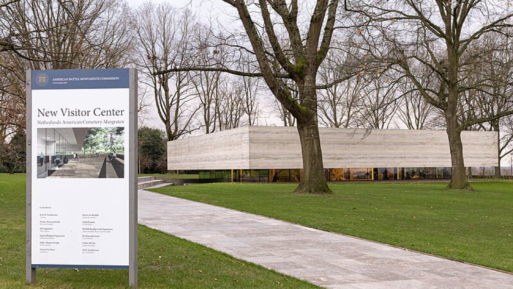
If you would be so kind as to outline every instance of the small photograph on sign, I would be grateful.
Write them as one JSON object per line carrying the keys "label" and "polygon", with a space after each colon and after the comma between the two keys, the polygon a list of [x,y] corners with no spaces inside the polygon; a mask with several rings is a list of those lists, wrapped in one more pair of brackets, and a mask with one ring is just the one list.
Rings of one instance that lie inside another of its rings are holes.
{"label": "small photograph on sign", "polygon": [[125,140],[124,127],[95,127],[81,128],[37,128],[37,152],[36,157],[38,178],[124,178]]}

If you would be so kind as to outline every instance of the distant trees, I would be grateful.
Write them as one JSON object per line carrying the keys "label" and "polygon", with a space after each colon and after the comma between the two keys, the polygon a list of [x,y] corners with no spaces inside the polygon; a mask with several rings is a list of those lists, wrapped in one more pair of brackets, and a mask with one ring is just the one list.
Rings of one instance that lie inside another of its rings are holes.
{"label": "distant trees", "polygon": [[26,138],[25,132],[22,130],[17,131],[10,140],[0,143],[0,167],[4,167],[7,171],[9,173],[25,172],[26,156],[25,152]]}
{"label": "distant trees", "polygon": [[185,68],[195,65],[207,67],[222,67],[229,59],[229,53],[218,44],[223,40],[208,26],[199,22],[191,11],[186,9],[176,9],[168,3],[157,4],[147,3],[137,9],[133,23],[137,36],[137,64],[144,74],[142,80],[152,88],[155,103],[159,119],[163,124],[169,141],[174,140],[201,129],[206,133],[233,128],[243,125],[256,123],[256,115],[258,115],[258,102],[256,98],[256,91],[258,80],[246,78],[242,80],[231,78],[220,71],[205,71],[171,70],[176,67]]}
{"label": "distant trees", "polygon": [[[398,102],[397,116],[408,129],[417,130],[428,129],[433,128],[433,118],[437,117],[435,108],[424,99],[421,94],[412,83],[406,80],[402,80],[396,86],[402,95]],[[420,78],[419,80],[423,82],[428,80]]]}
{"label": "distant trees", "polygon": [[501,174],[500,166],[501,160],[513,151],[513,140],[512,127],[513,115],[507,115],[500,118],[495,118],[494,116],[513,110],[513,44],[508,37],[499,38],[493,37],[483,37],[478,41],[476,41],[472,48],[479,57],[474,57],[472,67],[466,74],[464,84],[480,83],[480,89],[469,91],[464,94],[465,106],[466,111],[460,114],[462,118],[476,118],[481,116],[491,119],[487,122],[479,123],[473,126],[471,129],[495,131],[497,135],[498,166],[495,169],[495,177],[499,178]]}
{"label": "distant trees", "polygon": [[[24,129],[25,105],[25,97],[18,94],[17,91],[23,91],[23,89],[19,87],[21,85],[21,81],[17,77],[14,72],[9,72],[8,67],[2,67],[0,70],[0,81],[2,82],[0,92],[0,143],[13,137],[15,134]],[[0,59],[2,59],[2,55],[0,55]]]}
{"label": "distant trees", "polygon": [[[363,103],[363,87],[368,84],[365,80],[359,77],[354,77],[356,78],[335,84],[325,89],[319,90],[319,117],[321,124],[328,127],[341,128],[357,127],[360,117],[360,108]],[[326,84],[338,78],[342,67],[336,66],[320,67],[320,77]],[[326,62],[330,63],[329,58]]]}
{"label": "distant trees", "polygon": [[131,34],[127,24],[129,13],[129,9],[125,2],[114,0],[54,1],[33,0],[19,0],[0,5],[0,131],[0,135],[5,139],[10,137],[17,131],[25,129],[25,69],[36,69],[105,68],[122,67],[130,62]]}
{"label": "distant trees", "polygon": [[[391,80],[391,77],[386,75],[377,77],[372,75],[362,75],[336,84],[326,89],[319,90],[319,117],[322,124],[328,127],[343,128],[354,128],[359,127],[373,129],[387,129],[394,125],[397,119],[401,93],[397,86],[396,82]],[[322,71],[320,76],[325,76],[324,71]]]}
{"label": "distant trees", "polygon": [[[127,24],[129,13],[129,9],[125,2],[113,0],[54,1],[37,0],[13,0],[0,3],[0,146],[8,147],[25,129],[26,95],[25,89],[26,77],[25,70],[85,68],[102,68],[125,67],[131,60],[128,54],[132,48],[131,43],[131,32]],[[12,150],[3,150],[2,154],[8,153],[10,156],[21,155]],[[8,156],[4,155],[0,157],[4,159]]]}
{"label": "distant trees", "polygon": [[364,127],[372,129],[388,129],[395,117],[398,109],[398,100],[401,95],[394,82],[390,81],[390,76],[381,76],[377,77],[373,76],[367,76],[362,80],[365,84],[363,88],[362,87],[361,95],[360,118],[359,119],[360,127]]}
{"label": "distant trees", "polygon": [[261,82],[259,78],[245,77],[241,77],[234,81],[234,85],[236,88],[236,95],[238,95],[241,100],[242,104],[242,111],[247,117],[247,125],[252,126],[258,124],[260,109],[258,98],[258,92],[261,88]]}
{"label": "distant trees", "polygon": [[49,1],[41,0],[20,0],[12,2],[0,10],[0,25],[4,33],[3,39],[13,44],[16,49],[8,51],[13,57],[19,57],[26,68],[38,69],[95,68],[120,67],[127,63],[131,39],[130,29],[127,25],[129,9],[126,3],[118,0]]}
{"label": "distant trees", "polygon": [[167,172],[167,143],[165,134],[162,130],[145,127],[141,127],[138,131],[139,161],[139,173],[163,173]]}
{"label": "distant trees", "polygon": [[[274,98],[273,103],[273,108],[275,113],[277,113],[282,122],[283,126],[292,126],[292,127],[296,126],[296,119],[291,113],[278,99]],[[288,86],[291,94],[291,98],[297,101],[299,101],[299,95],[298,91],[297,86],[293,81],[287,80],[283,80],[284,84],[284,85]]]}
{"label": "distant trees", "polygon": [[176,139],[197,129],[192,122],[199,107],[194,101],[192,90],[191,77],[188,72],[171,72],[158,75],[154,73],[176,66],[185,66],[192,62],[191,50],[193,45],[192,32],[196,24],[194,17],[189,10],[178,10],[166,3],[155,5],[151,3],[147,3],[138,8],[134,15],[133,26],[137,36],[136,62],[142,73],[141,81],[152,88],[153,100],[159,117],[165,128],[166,136],[169,141]]}

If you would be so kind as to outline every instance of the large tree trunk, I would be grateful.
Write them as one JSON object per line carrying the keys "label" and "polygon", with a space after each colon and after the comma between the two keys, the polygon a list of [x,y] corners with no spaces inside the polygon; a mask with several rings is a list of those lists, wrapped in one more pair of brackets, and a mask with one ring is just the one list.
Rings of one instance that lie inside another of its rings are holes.
{"label": "large tree trunk", "polygon": [[303,174],[301,178],[299,186],[295,190],[296,193],[309,193],[320,194],[331,193],[326,181],[324,171],[318,125],[316,121],[311,119],[303,120],[297,119],[297,127],[300,138],[303,162]]}
{"label": "large tree trunk", "polygon": [[325,177],[319,131],[317,113],[317,97],[315,85],[315,73],[307,73],[302,83],[297,83],[300,97],[302,100],[303,112],[297,115],[297,127],[300,139],[303,163],[303,175],[298,186],[294,192],[298,193],[324,194],[332,192],[329,188]]}
{"label": "large tree trunk", "polygon": [[463,148],[461,138],[461,131],[457,129],[451,129],[448,121],[447,131],[451,156],[452,170],[451,179],[447,189],[465,189],[472,190],[472,189],[467,179],[463,155]]}
{"label": "large tree trunk", "polygon": [[447,77],[449,80],[447,84],[447,106],[444,111],[446,122],[446,129],[448,136],[451,157],[452,169],[451,180],[447,188],[450,189],[463,189],[472,190],[467,178],[463,154],[463,147],[461,139],[461,133],[462,129],[459,125],[457,116],[459,96],[458,71],[459,65],[459,57],[455,47],[448,47],[448,55],[447,56],[449,63],[447,70]]}

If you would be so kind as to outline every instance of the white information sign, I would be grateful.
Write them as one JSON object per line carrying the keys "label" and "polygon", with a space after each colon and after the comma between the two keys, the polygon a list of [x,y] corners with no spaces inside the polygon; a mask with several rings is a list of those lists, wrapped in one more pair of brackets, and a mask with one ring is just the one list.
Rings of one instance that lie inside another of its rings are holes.
{"label": "white information sign", "polygon": [[32,71],[31,148],[31,196],[32,200],[31,241],[31,268],[45,267],[96,268],[129,268],[129,164],[131,160],[129,152],[130,94],[128,69],[106,69],[102,70],[68,70]]}

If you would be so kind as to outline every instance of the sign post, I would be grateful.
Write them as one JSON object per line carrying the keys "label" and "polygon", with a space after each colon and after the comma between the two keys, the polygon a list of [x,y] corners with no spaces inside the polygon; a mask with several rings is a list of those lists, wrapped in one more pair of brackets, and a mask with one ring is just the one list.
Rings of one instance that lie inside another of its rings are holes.
{"label": "sign post", "polygon": [[99,70],[61,70],[27,71],[27,158],[26,279],[29,284],[36,281],[36,268],[84,268],[129,269],[129,285],[137,288],[137,75],[134,69],[103,69]]}

